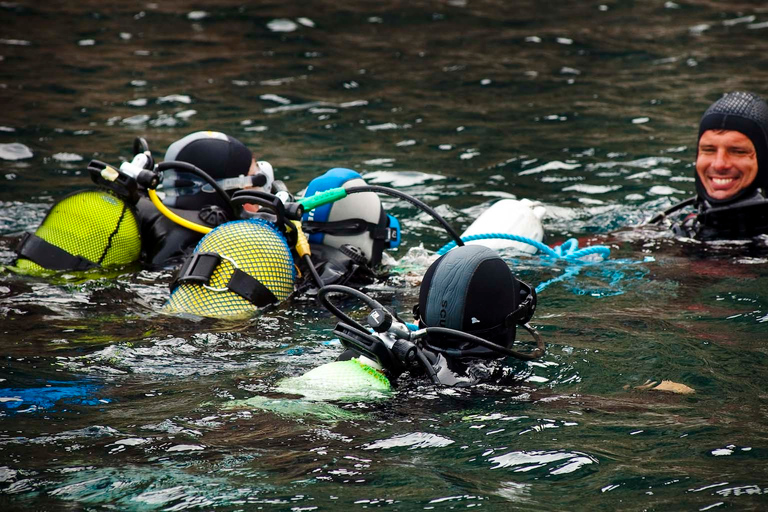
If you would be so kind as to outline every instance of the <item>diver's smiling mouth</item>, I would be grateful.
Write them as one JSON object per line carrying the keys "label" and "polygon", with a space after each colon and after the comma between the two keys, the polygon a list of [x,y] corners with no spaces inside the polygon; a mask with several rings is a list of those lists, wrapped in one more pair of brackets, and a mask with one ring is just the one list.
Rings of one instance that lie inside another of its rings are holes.
{"label": "diver's smiling mouth", "polygon": [[724,185],[726,186],[731,184],[737,178],[728,177],[730,178],[711,178],[712,181],[717,185]]}
{"label": "diver's smiling mouth", "polygon": [[711,175],[707,176],[709,183],[713,190],[727,190],[732,188],[738,184],[742,176],[738,173],[735,175],[724,176],[720,175]]}

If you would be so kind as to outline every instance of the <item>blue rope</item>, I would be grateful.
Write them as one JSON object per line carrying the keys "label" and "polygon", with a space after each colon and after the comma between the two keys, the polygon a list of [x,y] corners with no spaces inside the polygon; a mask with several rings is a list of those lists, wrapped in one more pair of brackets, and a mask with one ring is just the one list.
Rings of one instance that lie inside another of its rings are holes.
{"label": "blue rope", "polygon": [[[605,246],[593,246],[582,249],[578,249],[578,241],[574,238],[569,239],[559,246],[552,248],[538,241],[525,237],[517,235],[505,233],[490,233],[460,237],[463,242],[488,239],[501,239],[510,240],[527,244],[534,247],[547,256],[556,259],[565,259],[572,262],[575,262],[584,257],[593,254],[598,254],[605,259],[609,256],[610,252],[609,248]],[[442,256],[455,247],[457,242],[451,241],[438,250],[437,254]]]}
{"label": "blue rope", "polygon": [[[579,259],[589,255],[598,254],[605,260],[610,255],[610,249],[605,246],[593,246],[578,250],[578,240],[571,238],[560,245],[552,248],[538,241],[518,235],[503,233],[487,233],[489,234],[469,235],[460,238],[464,242],[488,239],[504,239],[527,244],[533,246],[546,256],[555,259],[563,259],[571,263],[585,263]],[[541,283],[535,288],[538,294],[550,285],[573,277],[579,274],[582,266],[576,266],[567,269],[559,276]],[[453,241],[438,249],[437,254],[442,256],[455,247],[457,242]]]}
{"label": "blue rope", "polygon": [[581,270],[581,266],[574,266],[565,270],[565,272],[559,276],[548,280],[543,282],[536,286],[535,290],[537,294],[539,294],[550,285],[567,279],[578,275]]}

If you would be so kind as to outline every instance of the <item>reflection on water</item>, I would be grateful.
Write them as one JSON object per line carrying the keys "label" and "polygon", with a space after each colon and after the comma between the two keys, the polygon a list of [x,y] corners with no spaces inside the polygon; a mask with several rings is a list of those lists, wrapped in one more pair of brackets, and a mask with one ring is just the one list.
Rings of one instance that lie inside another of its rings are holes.
{"label": "reflection on water", "polygon": [[[11,508],[114,507],[133,510],[231,509],[332,510],[342,507],[446,510],[455,508],[600,509],[763,509],[766,492],[765,374],[768,363],[764,344],[768,299],[760,284],[768,275],[764,248],[716,247],[672,239],[663,229],[628,229],[693,192],[692,163],[697,122],[706,106],[726,90],[745,89],[768,95],[768,16],[761,2],[513,2],[461,0],[375,3],[325,2],[249,5],[225,0],[192,6],[180,1],[114,6],[93,2],[34,4],[25,1],[0,3],[4,32],[0,34],[0,180],[0,264],[10,264],[18,233],[36,228],[54,200],[91,184],[84,166],[93,158],[115,163],[130,156],[133,137],[144,136],[159,160],[169,143],[194,130],[213,129],[233,134],[271,164],[294,192],[331,166],[354,167],[372,182],[397,187],[427,202],[458,227],[465,227],[498,197],[528,197],[546,205],[545,227],[550,245],[575,236],[583,246],[605,243],[613,250],[609,264],[574,267],[536,257],[506,256],[521,278],[533,284],[546,283],[534,322],[550,345],[542,362],[512,364],[520,386],[438,391],[418,381],[406,381],[389,400],[323,404],[280,393],[277,382],[334,359],[340,346],[328,338],[334,321],[310,299],[295,299],[258,318],[239,323],[166,317],[156,313],[167,297],[171,272],[117,272],[85,281],[71,276],[45,281],[4,272],[0,278],[0,336],[5,357],[0,374],[0,493]],[[406,237],[396,256],[405,271],[371,293],[405,312],[418,300],[413,283],[429,262],[423,249],[437,250],[446,238],[428,217],[389,197],[383,205],[401,219]],[[688,396],[641,389],[646,381],[683,383],[696,391]]]}

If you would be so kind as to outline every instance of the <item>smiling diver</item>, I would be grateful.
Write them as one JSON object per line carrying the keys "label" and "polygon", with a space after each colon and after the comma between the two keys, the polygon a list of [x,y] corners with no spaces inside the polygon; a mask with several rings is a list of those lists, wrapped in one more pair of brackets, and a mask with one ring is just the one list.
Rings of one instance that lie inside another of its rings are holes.
{"label": "smiling diver", "polygon": [[664,219],[666,215],[689,205],[696,205],[697,212],[689,215],[681,222],[672,226],[675,234],[704,241],[729,239],[733,240],[748,239],[768,233],[768,104],[756,94],[748,92],[732,92],[726,94],[711,105],[701,118],[698,135],[695,179],[697,195],[676,205],[652,219],[652,223]]}

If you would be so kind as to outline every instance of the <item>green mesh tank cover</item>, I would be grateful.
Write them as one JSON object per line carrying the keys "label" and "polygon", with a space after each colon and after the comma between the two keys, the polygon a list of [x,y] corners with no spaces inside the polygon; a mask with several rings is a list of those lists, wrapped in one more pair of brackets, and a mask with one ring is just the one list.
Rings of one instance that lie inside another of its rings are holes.
{"label": "green mesh tank cover", "polygon": [[[132,210],[128,208],[125,202],[110,192],[99,190],[89,190],[75,193],[62,199],[52,207],[35,233],[35,235],[75,256],[80,256],[103,267],[127,264],[139,260],[141,248],[140,230],[138,222]],[[21,269],[32,272],[46,272],[45,268],[28,259],[20,258],[15,265]]]}

